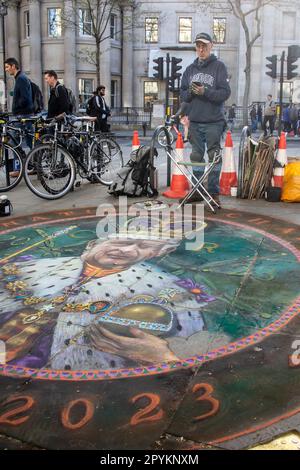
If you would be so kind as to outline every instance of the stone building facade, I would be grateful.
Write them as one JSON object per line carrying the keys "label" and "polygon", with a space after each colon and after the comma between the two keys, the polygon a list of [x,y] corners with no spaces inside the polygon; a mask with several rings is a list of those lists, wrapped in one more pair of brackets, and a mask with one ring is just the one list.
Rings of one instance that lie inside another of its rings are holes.
{"label": "stone building facade", "polygon": [[[123,0],[118,7],[113,9],[105,30],[105,40],[101,42],[100,69],[101,82],[107,87],[107,98],[113,107],[121,106],[142,107],[154,102],[165,102],[165,83],[153,77],[153,59],[167,54],[182,59],[183,68],[195,59],[194,36],[201,31],[206,31],[215,36],[215,52],[227,65],[231,81],[232,93],[229,103],[242,104],[244,88],[245,46],[244,32],[239,21],[231,13],[226,2],[191,0],[187,2],[163,0],[143,1],[136,3],[131,0]],[[13,56],[19,59],[23,70],[42,88],[46,96],[48,91],[43,80],[43,72],[47,69],[55,69],[66,86],[72,88],[81,101],[85,101],[95,88],[97,83],[95,64],[89,58],[95,50],[95,39],[89,35],[90,19],[83,11],[80,0],[7,0],[8,14],[5,18],[5,37],[6,57]],[[275,54],[279,55],[291,44],[300,44],[300,19],[299,0],[291,0],[287,3],[283,0],[274,1],[262,10],[261,35],[253,47],[251,79],[250,101],[264,101],[267,94],[271,92],[276,99],[279,92],[278,79],[272,79],[266,76],[266,57]],[[300,102],[300,83],[295,80],[284,83],[285,99],[293,93],[294,101]],[[8,91],[13,89],[13,80],[8,77]],[[244,1],[245,7],[250,7],[253,1]],[[66,8],[69,13],[67,19],[62,16]],[[3,77],[3,60],[1,60],[0,73]],[[81,13],[80,20],[75,21],[79,9]],[[0,53],[4,50],[0,45]]]}

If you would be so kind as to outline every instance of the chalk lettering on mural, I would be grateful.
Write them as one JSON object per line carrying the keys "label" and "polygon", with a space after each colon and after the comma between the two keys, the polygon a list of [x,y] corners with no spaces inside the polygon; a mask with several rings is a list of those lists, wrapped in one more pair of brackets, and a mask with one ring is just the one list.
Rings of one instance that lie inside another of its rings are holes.
{"label": "chalk lettering on mural", "polygon": [[136,402],[145,398],[151,402],[147,406],[139,410],[131,419],[130,424],[134,426],[146,422],[152,422],[161,420],[163,418],[164,414],[163,410],[159,408],[154,415],[149,415],[160,406],[160,398],[158,395],[151,393],[143,393],[133,397],[131,400],[132,403],[136,403]]}
{"label": "chalk lettering on mural", "polygon": [[[15,426],[25,423],[29,419],[28,415],[17,418],[18,415],[27,411],[33,407],[35,400],[30,396],[23,396],[13,396],[7,399],[2,405],[3,408],[5,408],[9,405],[14,403],[19,402],[25,401],[25,404],[12,409],[8,411],[5,411],[0,414],[0,424],[5,424]],[[14,419],[12,418],[17,417]]]}
{"label": "chalk lettering on mural", "polygon": [[207,383],[200,383],[202,384],[198,384],[194,385],[193,389],[193,393],[196,393],[201,390],[204,390],[204,393],[196,398],[196,401],[205,402],[207,402],[211,404],[211,410],[208,412],[198,416],[193,419],[196,421],[198,421],[206,419],[212,416],[214,416],[218,413],[220,406],[220,402],[216,398],[212,397],[212,392],[213,394],[214,390],[213,386]]}
{"label": "chalk lettering on mural", "polygon": [[[95,409],[94,404],[90,400],[82,398],[78,398],[80,399],[73,400],[66,405],[62,411],[61,416],[61,420],[64,427],[68,429],[73,430],[79,429],[86,425],[93,417]],[[73,410],[75,415],[75,408],[81,406],[79,405],[83,405],[84,409],[84,415],[80,420],[76,422],[72,422],[71,415]]]}
{"label": "chalk lettering on mural", "polygon": [[291,356],[290,357],[290,364],[292,367],[296,367],[300,365],[300,340],[294,340],[291,347],[294,351],[295,350]]}

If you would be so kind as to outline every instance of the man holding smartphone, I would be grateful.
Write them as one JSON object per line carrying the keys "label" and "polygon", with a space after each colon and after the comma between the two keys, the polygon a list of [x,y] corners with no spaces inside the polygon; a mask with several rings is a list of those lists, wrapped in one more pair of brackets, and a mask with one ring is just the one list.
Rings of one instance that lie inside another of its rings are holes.
{"label": "man holding smartphone", "polygon": [[[224,64],[212,53],[213,43],[210,35],[206,33],[200,33],[195,37],[196,51],[198,56],[194,62],[186,68],[182,78],[180,94],[181,101],[190,103],[189,120],[190,118],[190,140],[192,145],[191,162],[204,162],[205,147],[207,146],[209,161],[212,161],[215,153],[220,151],[220,141],[225,125],[224,108],[224,103],[229,97],[231,93],[227,70]],[[215,166],[214,171],[209,174],[208,183],[208,191],[219,204],[219,180],[221,168],[221,163]],[[202,199],[196,191],[193,196],[188,199],[187,202],[196,202]],[[195,167],[194,174],[198,179],[201,177],[202,172],[199,167]]]}

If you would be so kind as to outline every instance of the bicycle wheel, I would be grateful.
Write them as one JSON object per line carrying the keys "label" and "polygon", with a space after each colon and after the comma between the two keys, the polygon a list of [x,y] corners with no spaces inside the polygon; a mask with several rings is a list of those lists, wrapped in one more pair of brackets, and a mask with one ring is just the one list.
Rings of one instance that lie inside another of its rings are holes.
{"label": "bicycle wheel", "polygon": [[75,164],[73,158],[65,149],[58,145],[56,157],[54,154],[55,150],[53,144],[40,144],[30,151],[26,159],[24,167],[24,178],[27,185],[33,193],[42,198],[52,200],[61,198],[70,191],[74,183],[76,174]]}
{"label": "bicycle wheel", "polygon": [[19,152],[9,144],[0,144],[0,192],[8,191],[15,187],[21,181],[23,174],[23,161]]}
{"label": "bicycle wheel", "polygon": [[[164,130],[162,130],[158,133],[157,138],[157,140],[160,146],[165,147],[167,146],[167,140],[166,135]],[[170,141],[170,145],[172,145],[174,141],[174,135],[172,131],[170,130],[168,130],[169,137]]]}
{"label": "bicycle wheel", "polygon": [[114,139],[107,137],[100,137],[95,139],[91,147],[90,152],[91,166],[89,180],[93,182],[96,180],[107,186],[111,185],[118,171],[123,165],[123,157],[121,149],[118,143]]}

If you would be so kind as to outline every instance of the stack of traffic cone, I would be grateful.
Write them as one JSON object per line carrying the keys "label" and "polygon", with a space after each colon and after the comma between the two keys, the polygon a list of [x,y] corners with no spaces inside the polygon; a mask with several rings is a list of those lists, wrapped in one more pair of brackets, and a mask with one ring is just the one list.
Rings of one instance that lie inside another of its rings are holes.
{"label": "stack of traffic cone", "polygon": [[134,131],[133,133],[132,146],[132,151],[137,150],[140,146],[140,142],[139,138],[138,131]]}
{"label": "stack of traffic cone", "polygon": [[233,152],[233,143],[231,133],[232,132],[228,131],[226,137],[224,152],[220,180],[220,195],[231,195],[231,187],[235,187],[238,185]]}
{"label": "stack of traffic cone", "polygon": [[[171,185],[169,190],[163,193],[163,196],[170,198],[184,198],[187,194],[189,190],[189,183],[187,177],[173,164],[172,171]],[[184,145],[181,133],[179,131],[176,143],[176,154],[177,162],[184,162]]]}
{"label": "stack of traffic cone", "polygon": [[286,140],[286,136],[284,132],[281,132],[275,163],[273,174],[272,182],[272,186],[281,188],[283,187],[283,183],[285,167],[287,164],[287,153]]}

